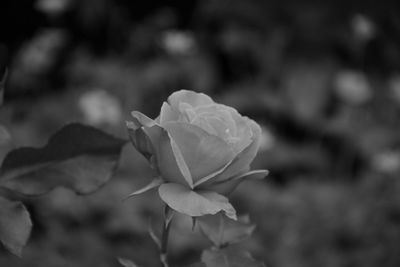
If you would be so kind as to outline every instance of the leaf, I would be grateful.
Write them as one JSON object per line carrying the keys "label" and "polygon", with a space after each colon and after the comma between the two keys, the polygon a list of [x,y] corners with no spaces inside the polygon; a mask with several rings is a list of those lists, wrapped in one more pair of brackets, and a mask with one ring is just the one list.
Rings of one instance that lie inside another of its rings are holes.
{"label": "leaf", "polygon": [[214,215],[209,215],[198,218],[198,223],[201,230],[206,237],[217,247],[222,247],[226,245],[231,244],[237,243],[247,238],[251,235],[255,228],[254,224],[249,223],[247,216],[240,218],[236,221],[230,219],[220,213]]}
{"label": "leaf", "polygon": [[211,250],[211,249],[203,251],[201,258],[202,262],[206,264],[207,267],[245,267],[243,266],[250,267],[265,267],[264,263],[254,260],[250,254],[246,251],[245,251],[230,247],[227,247],[221,250]]}
{"label": "leaf", "polygon": [[0,240],[3,245],[12,253],[18,256],[21,256],[22,249],[25,245],[29,237],[32,227],[32,223],[30,219],[30,215],[22,203],[18,202],[10,201],[4,198],[0,197]]}
{"label": "leaf", "polygon": [[125,267],[137,267],[139,266],[135,264],[135,263],[128,259],[122,258],[117,258],[120,265],[124,266]]}
{"label": "leaf", "polygon": [[[0,196],[0,241],[4,246],[7,249],[12,253],[18,256],[21,256],[22,250],[26,243],[29,237],[32,227],[32,223],[28,212],[23,204],[19,202],[10,201]],[[8,71],[6,69],[0,81],[0,106],[3,102],[3,96],[4,92],[5,82],[7,78]],[[0,124],[0,144],[9,139],[9,135],[6,129]]]}
{"label": "leaf", "polygon": [[64,187],[72,190],[79,194],[87,194],[96,190],[110,179],[117,165],[122,147],[126,141],[107,134],[95,128],[76,123],[72,123],[64,127],[51,137],[47,145],[41,148],[37,148],[25,147],[14,150],[7,154],[0,171],[0,186],[10,189],[22,194],[34,196],[46,193],[57,187]]}
{"label": "leaf", "polygon": [[189,188],[179,184],[171,183],[164,183],[159,188],[159,194],[161,198],[168,206],[177,211],[190,216],[201,216],[209,214],[215,214],[221,211],[225,212],[227,216],[233,219],[236,219],[236,212],[232,205],[229,202],[227,198],[214,192],[204,191],[199,191],[197,192],[193,191]]}

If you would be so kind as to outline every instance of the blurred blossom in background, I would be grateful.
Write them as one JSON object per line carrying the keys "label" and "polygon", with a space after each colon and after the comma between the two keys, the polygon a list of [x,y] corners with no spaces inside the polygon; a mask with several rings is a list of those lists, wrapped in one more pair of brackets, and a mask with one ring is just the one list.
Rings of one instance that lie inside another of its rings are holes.
{"label": "blurred blossom in background", "polygon": [[400,153],[395,151],[387,151],[376,155],[373,160],[373,164],[376,169],[383,172],[391,173],[395,173],[399,171],[400,169]]}
{"label": "blurred blossom in background", "polygon": [[268,151],[269,150],[274,146],[275,142],[275,138],[271,131],[265,126],[261,125],[262,132],[260,144],[260,150]]}
{"label": "blurred blossom in background", "polygon": [[389,87],[391,91],[392,95],[396,101],[400,104],[400,74],[394,74],[389,80]]}
{"label": "blurred blossom in background", "polygon": [[87,123],[95,126],[108,125],[117,125],[122,123],[122,112],[119,100],[114,97],[105,91],[100,89],[96,89],[82,94],[79,100],[79,107],[83,113],[84,119]]}
{"label": "blurred blossom in background", "polygon": [[[367,2],[326,0],[312,3],[307,1],[223,0],[164,0],[131,1],[127,0],[3,0],[0,5],[0,72],[9,71],[0,118],[1,158],[14,146],[43,146],[51,134],[65,124],[75,121],[86,123],[123,138],[128,139],[125,124],[131,110],[139,110],[153,119],[157,116],[163,101],[174,91],[185,89],[206,93],[218,102],[231,106],[262,125],[261,148],[253,164],[252,169],[268,169],[271,173],[265,181],[245,182],[232,194],[232,201],[239,214],[246,212],[257,227],[252,239],[243,245],[257,258],[270,267],[313,267],[328,266],[400,267],[399,245],[400,241],[400,5],[395,1]],[[25,200],[35,225],[32,236],[20,260],[0,250],[0,266],[31,267],[77,266],[118,267],[115,256],[131,258],[141,266],[158,266],[157,251],[147,233],[150,218],[156,229],[161,222],[161,202],[154,192],[121,204],[122,198],[147,182],[152,173],[145,160],[131,147],[124,148],[116,176],[94,196],[75,196],[62,188],[45,197]],[[208,245],[198,232],[191,232],[190,219],[183,217],[177,219],[172,228],[178,238],[171,241],[171,266],[185,266],[198,260],[198,250]]]}
{"label": "blurred blossom in background", "polygon": [[35,87],[36,80],[46,80],[48,74],[55,66],[58,54],[62,48],[66,41],[66,35],[61,29],[44,29],[38,33],[35,37],[23,45],[15,57],[12,68],[12,69],[16,71],[12,71],[10,76],[11,83],[13,83],[24,88]]}
{"label": "blurred blossom in background", "polygon": [[0,141],[1,139],[0,146],[1,146],[8,142],[11,138],[10,134],[7,129],[3,126],[0,125]]}
{"label": "blurred blossom in background", "polygon": [[366,42],[370,40],[374,37],[376,33],[376,29],[374,23],[366,16],[361,14],[357,14],[352,18],[351,23],[352,29],[357,39],[362,40],[360,41]]}
{"label": "blurred blossom in background", "polygon": [[64,12],[68,9],[72,3],[73,0],[37,0],[35,4],[36,9],[42,12],[51,16],[58,16]]}
{"label": "blurred blossom in background", "polygon": [[336,93],[337,93],[341,100],[348,103],[353,105],[362,104],[366,102],[371,99],[372,95],[372,88],[370,87],[368,79],[365,74],[359,71],[343,70],[337,73],[335,84]]}
{"label": "blurred blossom in background", "polygon": [[195,48],[195,42],[194,38],[190,32],[183,32],[172,30],[170,30],[163,33],[162,40],[162,44],[165,49],[168,53],[174,54],[181,55],[189,54],[193,52]]}

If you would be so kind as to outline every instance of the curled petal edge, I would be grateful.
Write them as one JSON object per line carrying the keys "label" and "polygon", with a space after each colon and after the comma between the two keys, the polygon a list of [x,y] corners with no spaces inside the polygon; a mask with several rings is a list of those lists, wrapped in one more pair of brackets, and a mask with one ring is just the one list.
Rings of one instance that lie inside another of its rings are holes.
{"label": "curled petal edge", "polygon": [[173,108],[177,108],[179,107],[179,103],[187,103],[195,107],[214,103],[214,101],[207,95],[203,93],[200,93],[183,89],[178,91],[177,91],[172,94],[168,97],[168,102]]}
{"label": "curled petal edge", "polygon": [[228,195],[234,191],[239,184],[245,180],[250,179],[263,179],[267,176],[269,172],[266,170],[253,170],[237,176],[229,180],[215,183],[203,189],[213,191],[223,195]]}
{"label": "curled petal edge", "polygon": [[248,120],[252,128],[253,136],[253,141],[236,156],[229,166],[226,166],[225,170],[217,175],[213,177],[206,183],[206,187],[207,186],[213,183],[218,183],[227,181],[231,180],[231,178],[236,176],[244,170],[249,168],[250,163],[253,161],[256,156],[260,143],[261,130],[257,123],[251,120]]}

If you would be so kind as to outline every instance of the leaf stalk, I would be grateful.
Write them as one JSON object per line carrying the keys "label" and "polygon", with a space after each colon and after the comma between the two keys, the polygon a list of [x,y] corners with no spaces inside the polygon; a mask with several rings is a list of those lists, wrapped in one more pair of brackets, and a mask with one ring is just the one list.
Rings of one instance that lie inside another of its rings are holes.
{"label": "leaf stalk", "polygon": [[161,239],[160,256],[160,260],[162,264],[161,266],[164,267],[169,267],[168,260],[167,261],[168,243],[169,233],[172,220],[172,212],[173,212],[166,204],[165,208],[163,226],[162,236]]}

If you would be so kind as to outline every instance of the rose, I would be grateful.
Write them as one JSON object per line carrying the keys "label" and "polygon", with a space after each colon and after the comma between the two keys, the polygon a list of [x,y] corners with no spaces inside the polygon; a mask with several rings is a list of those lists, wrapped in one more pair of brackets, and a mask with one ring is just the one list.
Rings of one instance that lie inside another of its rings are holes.
{"label": "rose", "polygon": [[250,171],[250,164],[256,156],[260,143],[261,130],[259,125],[252,120],[239,114],[234,108],[216,103],[207,95],[185,90],[174,92],[162,106],[160,115],[154,120],[137,111],[132,112],[133,120],[127,123],[130,138],[135,148],[148,159],[158,176],[149,185],[131,194],[135,195],[159,186],[159,194],[161,198],[170,208],[190,216],[200,216],[224,211],[229,218],[236,218],[236,212],[225,196],[232,192],[239,183],[247,178],[263,178],[269,173],[265,170]]}

